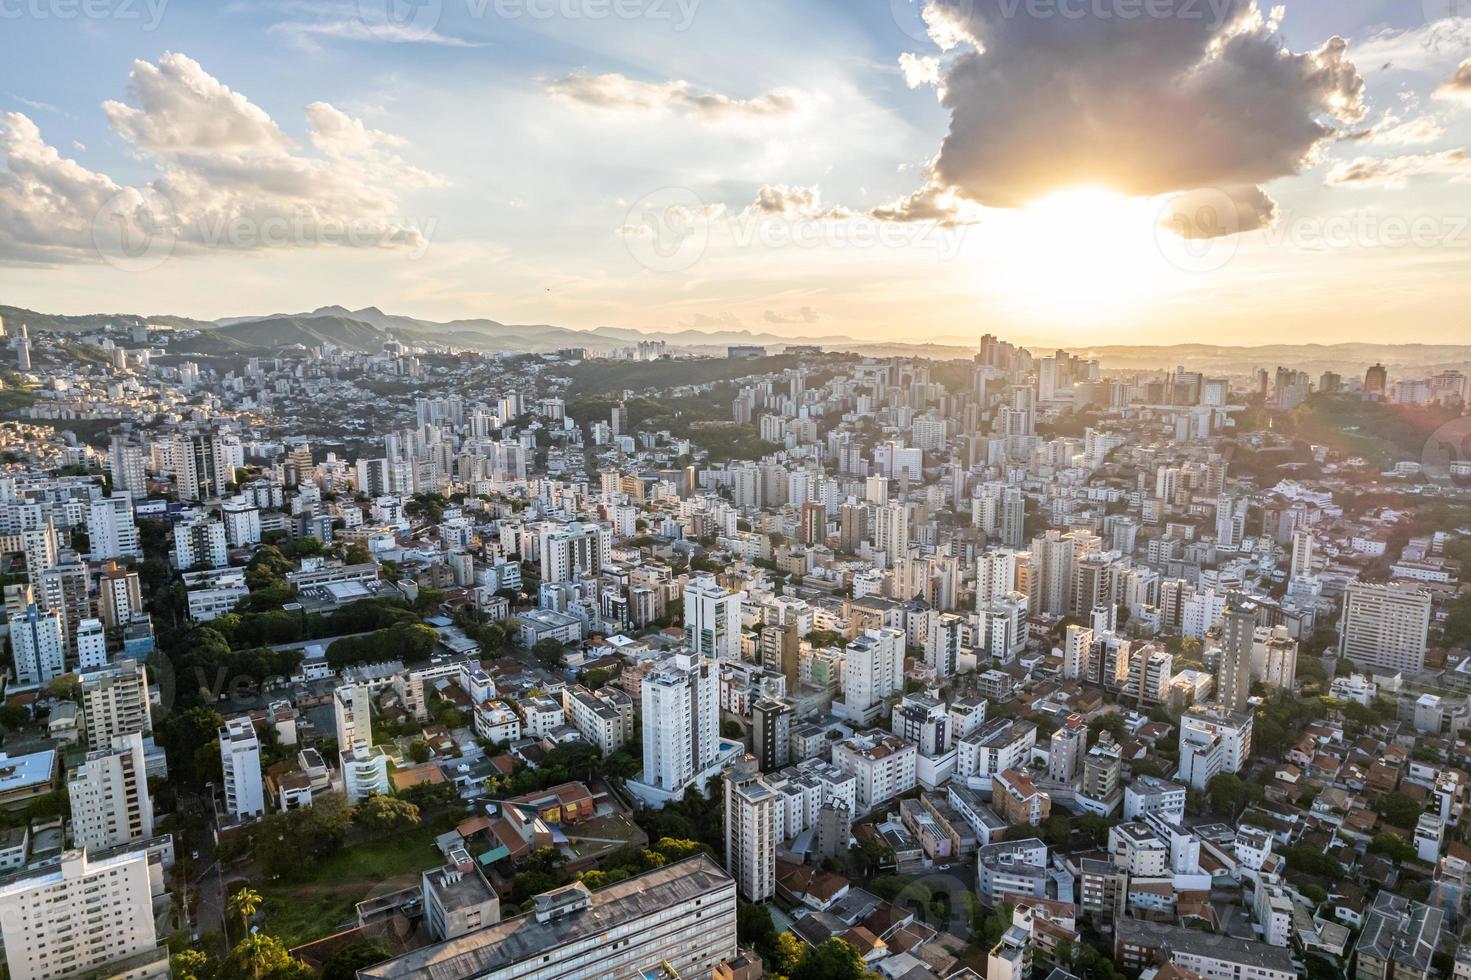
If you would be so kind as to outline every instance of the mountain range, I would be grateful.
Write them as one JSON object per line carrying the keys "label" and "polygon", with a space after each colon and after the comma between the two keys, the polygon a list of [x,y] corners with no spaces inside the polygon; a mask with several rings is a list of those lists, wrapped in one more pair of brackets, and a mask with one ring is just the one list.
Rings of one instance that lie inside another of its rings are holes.
{"label": "mountain range", "polygon": [[[546,353],[575,346],[603,352],[649,340],[663,340],[674,351],[702,354],[722,353],[732,345],[762,345],[776,350],[797,342],[872,356],[918,356],[941,360],[969,358],[976,349],[948,336],[957,343],[871,343],[835,335],[786,336],[740,329],[651,332],[607,326],[583,330],[547,324],[508,324],[484,317],[440,322],[387,313],[374,306],[355,310],[332,304],[308,312],[226,317],[213,322],[168,315],[112,314],[56,315],[0,305],[0,320],[11,327],[24,323],[33,332],[85,333],[111,326],[161,325],[198,333],[169,345],[180,353],[235,354],[331,344],[348,351],[375,352],[387,341],[474,349],[490,352]],[[1325,370],[1353,377],[1375,362],[1386,364],[1392,377],[1419,377],[1454,368],[1471,374],[1471,345],[1385,344],[1279,344],[1255,347],[1196,343],[1173,345],[1111,345],[1073,346],[1068,349],[1078,356],[1097,359],[1109,370],[1152,370],[1177,366],[1212,375],[1241,375],[1281,365],[1308,372],[1314,380]]]}

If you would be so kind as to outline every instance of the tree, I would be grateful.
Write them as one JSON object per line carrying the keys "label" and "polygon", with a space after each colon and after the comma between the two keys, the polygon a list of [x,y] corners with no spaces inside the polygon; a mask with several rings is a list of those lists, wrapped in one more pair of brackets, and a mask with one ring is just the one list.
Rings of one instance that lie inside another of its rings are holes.
{"label": "tree", "polygon": [[294,980],[311,977],[313,973],[300,961],[292,958],[281,941],[260,931],[246,936],[234,949],[224,965],[223,975],[228,980],[242,980],[248,976],[252,980]]}
{"label": "tree", "polygon": [[562,641],[552,638],[548,638],[539,641],[532,647],[532,653],[548,668],[560,667],[563,659],[565,647]]}
{"label": "tree", "polygon": [[227,902],[227,909],[230,915],[240,917],[242,925],[242,935],[248,935],[250,920],[259,909],[262,902],[261,895],[248,887],[240,889],[230,896]]}
{"label": "tree", "polygon": [[348,565],[373,563],[374,559],[370,550],[365,544],[355,543],[346,549],[345,561]]}
{"label": "tree", "polygon": [[1401,864],[1416,860],[1418,856],[1414,846],[1403,837],[1398,834],[1386,831],[1375,835],[1369,846],[1369,851],[1385,854],[1389,859],[1397,864]]}
{"label": "tree", "polygon": [[1207,785],[1207,791],[1213,811],[1219,815],[1234,818],[1239,810],[1248,801],[1245,785],[1239,776],[1229,773],[1221,773],[1212,778]]}
{"label": "tree", "polygon": [[7,704],[0,708],[0,724],[7,732],[16,731],[25,725],[30,719],[30,711],[21,704]]}
{"label": "tree", "polygon": [[344,947],[329,957],[323,964],[322,980],[354,980],[359,969],[379,963],[391,956],[391,952],[385,944],[377,940],[360,940]]}
{"label": "tree", "polygon": [[767,972],[775,976],[790,976],[801,961],[807,948],[803,942],[792,931],[786,931],[777,936],[774,959],[766,964]]}
{"label": "tree", "polygon": [[865,972],[862,961],[856,949],[844,940],[833,938],[814,948],[808,949],[798,965],[790,974],[790,980],[861,980]]}
{"label": "tree", "polygon": [[1394,826],[1409,829],[1414,828],[1422,811],[1422,806],[1400,792],[1381,794],[1377,806],[1377,812],[1388,823]]}
{"label": "tree", "polygon": [[742,945],[755,949],[765,964],[772,965],[779,955],[778,946],[778,934],[770,915],[769,911],[765,905],[750,903],[742,903],[738,906],[737,917],[738,940]]}
{"label": "tree", "polygon": [[592,668],[581,672],[580,677],[582,684],[590,690],[596,691],[608,682],[612,676],[611,672],[604,668]]}
{"label": "tree", "polygon": [[357,806],[354,821],[375,837],[385,837],[393,833],[411,829],[421,822],[419,807],[404,800],[375,793],[370,795]]}
{"label": "tree", "polygon": [[422,739],[416,739],[410,744],[408,752],[410,757],[415,763],[422,764],[428,762],[431,756],[431,749],[427,742]]}
{"label": "tree", "polygon": [[175,980],[206,980],[214,974],[214,966],[204,952],[187,948],[174,953],[171,958],[171,972]]}

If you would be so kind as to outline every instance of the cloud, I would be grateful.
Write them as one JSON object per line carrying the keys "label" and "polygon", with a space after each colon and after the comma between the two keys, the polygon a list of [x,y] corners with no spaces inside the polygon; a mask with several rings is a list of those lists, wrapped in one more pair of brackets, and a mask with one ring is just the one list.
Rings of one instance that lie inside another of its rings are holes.
{"label": "cloud", "polygon": [[404,5],[407,20],[389,16],[390,6],[396,0],[363,0],[349,3],[321,2],[306,3],[295,0],[284,0],[269,6],[290,18],[273,24],[269,30],[308,50],[316,50],[321,39],[377,44],[397,44],[408,43],[461,48],[479,47],[477,43],[438,32],[434,5],[426,3]]}
{"label": "cloud", "polygon": [[824,315],[811,306],[804,306],[790,313],[784,313],[767,309],[764,314],[765,321],[772,324],[786,325],[801,324],[814,324],[824,319]]}
{"label": "cloud", "polygon": [[1223,0],[1218,4],[1182,3],[1173,15],[1128,18],[1007,16],[1008,5],[957,0],[930,0],[930,21],[965,43],[943,76],[943,104],[951,113],[950,128],[934,161],[930,183],[902,205],[885,209],[897,221],[951,213],[946,194],[989,207],[1018,208],[1066,187],[1101,185],[1131,196],[1152,196],[1214,187],[1247,188],[1300,172],[1340,127],[1362,119],[1364,82],[1346,56],[1347,42],[1335,36],[1308,53],[1287,51],[1277,33],[1277,12],[1264,17],[1252,0]]}
{"label": "cloud", "polygon": [[1461,63],[1453,75],[1435,91],[1435,97],[1443,100],[1459,102],[1467,106],[1471,106],[1471,58]]}
{"label": "cloud", "polygon": [[1229,189],[1199,189],[1179,194],[1167,202],[1160,224],[1183,239],[1197,240],[1219,238],[1268,227],[1274,223],[1278,214],[1277,204],[1264,192],[1253,184]]}
{"label": "cloud", "polygon": [[307,138],[315,153],[305,153],[264,111],[217,80],[186,55],[168,52],[155,64],[137,60],[131,70],[128,101],[106,101],[102,108],[113,130],[142,161],[152,164],[156,177],[140,187],[126,187],[59,154],[26,115],[11,112],[0,120],[0,255],[27,262],[95,261],[130,235],[168,240],[171,250],[194,251],[214,247],[240,249],[329,245],[423,247],[427,230],[400,216],[400,196],[405,190],[440,186],[439,178],[407,163],[394,152],[405,144],[399,138],[370,128],[325,102],[307,106]]}
{"label": "cloud", "polygon": [[1326,182],[1332,186],[1401,189],[1413,178],[1429,176],[1447,176],[1458,182],[1471,181],[1471,150],[1455,149],[1438,153],[1384,158],[1363,157],[1337,164],[1329,173]]}
{"label": "cloud", "polygon": [[734,99],[722,94],[697,90],[687,82],[679,80],[657,83],[638,81],[617,73],[597,75],[576,72],[548,83],[548,90],[553,96],[569,102],[602,110],[625,112],[674,112],[708,123],[742,119],[778,118],[799,112],[801,101],[796,93],[780,89],[752,99]]}
{"label": "cloud", "polygon": [[922,56],[907,52],[899,55],[899,63],[907,86],[912,89],[925,85],[939,86],[940,82],[940,61],[937,57]]}
{"label": "cloud", "polygon": [[1421,145],[1434,142],[1444,136],[1446,131],[1443,125],[1434,116],[1420,116],[1405,122],[1393,121],[1388,129],[1382,128],[1375,132],[1371,142],[1387,146],[1404,146]]}
{"label": "cloud", "polygon": [[917,191],[892,203],[869,210],[869,217],[878,221],[902,223],[935,222],[941,227],[950,228],[980,223],[981,208],[974,203],[963,199],[955,188],[942,185],[931,168],[927,172],[926,184]]}
{"label": "cloud", "polygon": [[828,220],[843,220],[852,216],[852,212],[841,206],[826,206],[822,203],[820,190],[817,186],[807,187],[780,185],[765,185],[758,190],[755,201],[744,212],[749,216],[764,218]]}

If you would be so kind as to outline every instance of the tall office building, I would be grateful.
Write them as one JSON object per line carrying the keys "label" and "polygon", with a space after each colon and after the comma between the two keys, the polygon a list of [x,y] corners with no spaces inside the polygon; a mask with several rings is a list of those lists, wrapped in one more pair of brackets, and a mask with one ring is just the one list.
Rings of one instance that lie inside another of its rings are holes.
{"label": "tall office building", "polygon": [[1240,593],[1232,593],[1227,599],[1221,622],[1222,646],[1218,661],[1216,675],[1216,700],[1229,712],[1239,712],[1246,709],[1250,697],[1251,673],[1257,618],[1257,606]]}
{"label": "tall office building", "polygon": [[135,733],[148,734],[152,732],[147,667],[133,660],[120,660],[106,669],[81,675],[84,724],[89,746],[97,749],[112,745],[115,739]]}
{"label": "tall office building", "polygon": [[674,654],[658,663],[641,683],[644,767],[643,782],[662,790],[678,792],[714,763],[719,753],[719,669],[714,661],[686,654]]}
{"label": "tall office building", "polygon": [[110,748],[93,749],[69,775],[67,786],[72,812],[74,844],[94,852],[154,836],[154,813],[147,783],[143,739],[140,733],[117,737]]}
{"label": "tall office building", "polygon": [[741,657],[741,606],[745,593],[733,593],[720,586],[712,576],[702,576],[690,580],[683,591],[684,625],[687,642],[696,655],[723,661],[738,661]]}
{"label": "tall office building", "polygon": [[1418,673],[1424,669],[1432,602],[1430,594],[1411,585],[1354,583],[1345,590],[1343,613],[1340,625],[1340,654],[1360,666],[1384,673]]}
{"label": "tall office building", "polygon": [[780,838],[780,799],[777,793],[763,781],[757,760],[751,756],[744,756],[736,761],[723,775],[725,814],[726,869],[735,880],[742,898],[751,902],[763,902],[775,896],[775,854]]}
{"label": "tall office building", "polygon": [[243,820],[261,816],[265,811],[259,740],[248,715],[228,719],[219,732],[219,739],[224,779],[224,793],[226,809],[232,818]]}
{"label": "tall office building", "polygon": [[58,859],[0,880],[0,906],[8,911],[0,919],[8,970],[12,980],[58,980],[70,977],[125,977],[129,980],[156,980],[170,976],[168,948],[159,944],[155,928],[153,887],[150,851],[120,849],[93,856],[79,849],[67,851]]}
{"label": "tall office building", "polygon": [[65,672],[66,635],[61,615],[55,609],[42,609],[32,601],[19,618],[9,624],[17,688],[23,689],[41,687]]}

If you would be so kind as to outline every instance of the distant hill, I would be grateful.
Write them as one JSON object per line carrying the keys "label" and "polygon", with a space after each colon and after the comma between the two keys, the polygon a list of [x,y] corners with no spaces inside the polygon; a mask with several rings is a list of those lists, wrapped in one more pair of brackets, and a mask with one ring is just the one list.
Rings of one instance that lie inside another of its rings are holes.
{"label": "distant hill", "polygon": [[135,314],[91,314],[70,316],[41,313],[23,308],[0,305],[0,317],[9,332],[21,325],[26,325],[30,332],[42,331],[49,332],[82,333],[101,329],[110,325],[127,327],[155,323],[190,329],[208,329],[214,327],[214,323],[173,316],[151,316]]}
{"label": "distant hill", "polygon": [[246,347],[275,349],[297,345],[309,347],[331,344],[343,349],[364,352],[375,352],[381,349],[384,342],[393,338],[389,332],[357,320],[339,316],[302,317],[290,316],[277,316],[264,319],[242,322],[220,327],[213,331],[214,336],[226,338]]}

